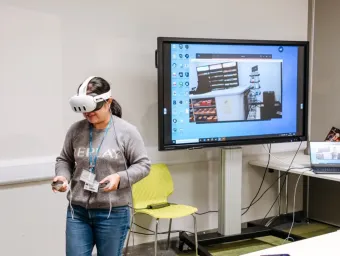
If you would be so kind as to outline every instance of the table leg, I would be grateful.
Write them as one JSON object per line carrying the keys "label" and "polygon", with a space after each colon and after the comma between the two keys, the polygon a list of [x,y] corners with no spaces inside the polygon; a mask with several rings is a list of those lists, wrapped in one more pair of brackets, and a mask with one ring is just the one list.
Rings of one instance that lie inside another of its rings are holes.
{"label": "table leg", "polygon": [[288,212],[288,186],[289,178],[289,174],[287,174],[286,177],[286,189],[285,187],[286,193],[285,192],[286,196],[285,194],[286,199],[286,212],[285,213],[287,216]]}
{"label": "table leg", "polygon": [[309,203],[310,197],[310,177],[308,176],[304,176],[303,179],[303,216],[306,223],[309,223],[309,207],[310,201]]}
{"label": "table leg", "polygon": [[307,196],[306,201],[307,199],[306,206],[306,213],[307,223],[309,223],[309,204],[310,188],[310,178],[311,177],[307,176]]}
{"label": "table leg", "polygon": [[282,215],[281,214],[281,171],[278,171],[278,197],[279,195],[278,202],[278,206],[279,204],[278,211],[278,216]]}

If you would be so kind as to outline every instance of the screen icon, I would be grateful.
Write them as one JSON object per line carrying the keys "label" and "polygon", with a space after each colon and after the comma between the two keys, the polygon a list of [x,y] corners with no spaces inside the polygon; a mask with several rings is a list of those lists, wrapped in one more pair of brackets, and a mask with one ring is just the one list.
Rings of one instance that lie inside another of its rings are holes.
{"label": "screen icon", "polygon": [[188,87],[189,86],[189,82],[187,82],[189,81],[185,82],[185,85]]}
{"label": "screen icon", "polygon": [[188,60],[189,57],[189,54],[185,54],[185,56]]}

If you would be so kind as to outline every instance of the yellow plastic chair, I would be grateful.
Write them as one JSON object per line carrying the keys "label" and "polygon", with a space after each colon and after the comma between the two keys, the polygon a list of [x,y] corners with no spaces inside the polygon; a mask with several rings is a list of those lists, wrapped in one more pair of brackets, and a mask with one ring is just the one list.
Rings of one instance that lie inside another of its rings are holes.
{"label": "yellow plastic chair", "polygon": [[197,212],[197,208],[185,205],[172,204],[163,208],[153,209],[148,209],[149,205],[168,203],[168,197],[173,193],[174,187],[172,178],[167,166],[164,164],[152,164],[149,175],[132,186],[132,192],[134,211],[131,219],[131,223],[127,241],[127,247],[128,247],[130,236],[135,215],[140,214],[146,214],[156,219],[154,250],[155,252],[155,256],[157,255],[157,238],[159,219],[169,219],[169,228],[167,246],[167,250],[169,249],[172,219],[189,216],[192,215],[194,220],[195,247],[197,256],[198,256],[197,247],[198,247],[197,236],[197,224],[195,214]]}

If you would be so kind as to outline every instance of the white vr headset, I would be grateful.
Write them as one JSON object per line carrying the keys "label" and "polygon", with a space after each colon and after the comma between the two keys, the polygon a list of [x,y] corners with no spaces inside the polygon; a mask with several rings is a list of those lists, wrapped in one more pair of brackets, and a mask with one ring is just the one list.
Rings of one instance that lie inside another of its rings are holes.
{"label": "white vr headset", "polygon": [[80,87],[78,91],[78,94],[71,97],[69,101],[70,105],[74,112],[81,113],[85,113],[94,111],[97,107],[97,103],[104,101],[105,101],[111,97],[111,90],[103,94],[97,95],[95,96],[87,95],[87,87],[89,83],[96,76],[91,76],[84,81]]}

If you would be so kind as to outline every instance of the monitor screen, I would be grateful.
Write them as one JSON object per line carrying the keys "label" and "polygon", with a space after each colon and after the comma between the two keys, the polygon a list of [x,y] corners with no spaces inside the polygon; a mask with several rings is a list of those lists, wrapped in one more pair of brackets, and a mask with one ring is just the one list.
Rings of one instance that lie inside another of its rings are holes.
{"label": "monitor screen", "polygon": [[225,145],[240,145],[271,142],[295,141],[305,139],[307,135],[307,101],[308,91],[307,87],[308,71],[308,42],[276,42],[260,41],[196,40],[161,38],[158,45],[159,111],[159,136],[160,148],[165,150]]}
{"label": "monitor screen", "polygon": [[310,155],[311,165],[330,165],[335,164],[339,166],[340,164],[340,143],[338,142],[310,142]]}

